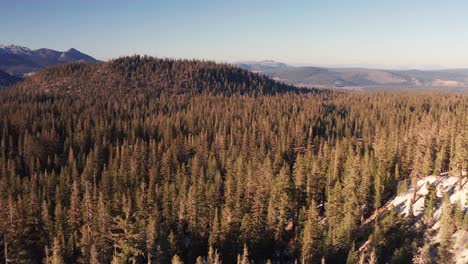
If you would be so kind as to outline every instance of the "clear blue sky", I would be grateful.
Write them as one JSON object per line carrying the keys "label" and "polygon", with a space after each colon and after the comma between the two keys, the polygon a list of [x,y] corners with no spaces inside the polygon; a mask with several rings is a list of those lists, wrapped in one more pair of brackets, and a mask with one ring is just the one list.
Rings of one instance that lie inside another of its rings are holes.
{"label": "clear blue sky", "polygon": [[34,48],[44,47],[63,50],[73,47],[103,60],[129,54],[145,54],[163,57],[212,59],[225,62],[270,59],[291,63],[319,65],[352,65],[421,66],[468,67],[468,1],[460,0],[323,0],[316,1],[272,0],[267,1],[245,0],[196,0],[190,1],[170,0],[166,1],[124,0],[82,0],[78,1],[56,0],[0,0],[0,44],[16,44]]}

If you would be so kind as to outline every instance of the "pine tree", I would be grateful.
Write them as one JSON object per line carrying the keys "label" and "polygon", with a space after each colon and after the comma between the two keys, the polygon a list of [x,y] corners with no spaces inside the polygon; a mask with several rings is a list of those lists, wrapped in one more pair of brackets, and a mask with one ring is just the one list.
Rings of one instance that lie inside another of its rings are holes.
{"label": "pine tree", "polygon": [[358,250],[357,252],[355,248],[355,244],[353,241],[350,251],[349,251],[346,263],[349,264],[356,264],[358,261]]}
{"label": "pine tree", "polygon": [[206,264],[221,264],[221,261],[220,256],[217,250],[210,246],[209,249]]}
{"label": "pine tree", "polygon": [[423,246],[423,247],[418,248],[418,252],[417,253],[413,258],[413,264],[431,264],[432,262],[432,260],[430,250],[430,244],[426,243]]}
{"label": "pine tree", "polygon": [[462,207],[461,205],[461,201],[456,201],[454,205],[453,206],[453,219],[457,230],[458,230],[462,229],[463,225],[464,212]]}
{"label": "pine tree", "polygon": [[432,225],[433,221],[433,214],[436,204],[438,198],[437,197],[437,192],[436,187],[434,183],[430,184],[427,184],[428,193],[426,194],[424,202],[424,217],[426,222],[430,225]]}
{"label": "pine tree", "polygon": [[93,244],[92,243],[90,250],[90,259],[89,263],[92,264],[98,264],[100,263],[99,259],[99,255],[97,251],[96,246]]}
{"label": "pine tree", "polygon": [[61,244],[60,243],[59,239],[55,238],[54,238],[52,250],[51,264],[61,264],[65,263],[62,256],[63,252],[63,248]]}
{"label": "pine tree", "polygon": [[442,208],[440,220],[440,235],[441,243],[442,245],[446,245],[450,244],[450,239],[454,231],[452,221],[453,223],[452,214],[452,209],[448,195],[445,193],[443,197],[443,200],[441,208]]}
{"label": "pine tree", "polygon": [[468,141],[465,139],[468,138],[468,134],[467,129],[462,129],[458,134],[455,141],[455,158],[454,156],[455,169],[458,173],[459,177],[459,188],[461,191],[462,187],[463,175],[463,170],[467,170],[468,158]]}
{"label": "pine tree", "polygon": [[172,264],[183,264],[183,263],[179,256],[178,255],[174,255],[171,261]]}
{"label": "pine tree", "polygon": [[311,263],[313,259],[317,257],[319,251],[321,235],[320,237],[320,228],[318,224],[318,214],[315,202],[312,202],[308,211],[306,221],[304,225],[304,229],[302,233],[302,249],[301,251],[302,263]]}
{"label": "pine tree", "polygon": [[138,256],[142,254],[141,245],[142,247],[141,235],[135,222],[134,215],[131,208],[130,201],[126,201],[124,197],[123,202],[123,206],[124,216],[118,215],[113,218],[113,223],[111,235],[111,240],[113,241],[116,254],[114,254],[114,259],[117,261],[135,261]]}
{"label": "pine tree", "polygon": [[341,185],[339,181],[337,181],[333,189],[329,192],[328,197],[328,201],[326,205],[326,211],[328,219],[329,231],[328,235],[330,240],[331,244],[335,246],[342,242],[338,240],[339,235],[338,228],[344,217],[342,208],[343,200],[342,193],[342,189]]}
{"label": "pine tree", "polygon": [[247,245],[244,245],[244,247],[243,252],[241,257],[239,254],[237,263],[240,264],[249,264],[250,262],[249,258],[249,254]]}
{"label": "pine tree", "polygon": [[438,249],[437,258],[440,263],[452,263],[452,255],[450,247],[451,247],[451,237],[453,233],[452,214],[452,210],[449,198],[446,192],[443,197],[442,208],[440,220],[440,232],[439,230],[440,238],[440,245]]}
{"label": "pine tree", "polygon": [[146,250],[147,254],[148,264],[152,263],[155,259],[155,257],[152,252],[156,252],[157,248],[158,232],[158,228],[155,217],[151,216],[146,227],[146,234],[145,232],[146,238]]}
{"label": "pine tree", "polygon": [[281,240],[283,235],[285,226],[294,219],[295,206],[293,197],[294,193],[294,188],[291,176],[287,167],[283,166],[280,171],[278,176],[276,177],[269,203],[268,218],[268,222],[271,227],[275,232],[275,237],[277,240]]}

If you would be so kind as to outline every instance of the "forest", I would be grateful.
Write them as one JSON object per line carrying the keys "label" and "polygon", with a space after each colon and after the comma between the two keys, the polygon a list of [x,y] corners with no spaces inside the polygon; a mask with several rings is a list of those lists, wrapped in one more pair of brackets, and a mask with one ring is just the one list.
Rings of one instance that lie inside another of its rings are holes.
{"label": "forest", "polygon": [[[370,222],[365,220],[402,189],[410,188],[419,177],[447,172],[457,175],[468,162],[468,99],[467,95],[436,93],[346,92],[296,88],[232,66],[203,61],[162,59],[134,56],[96,64],[74,63],[48,68],[0,92],[0,263],[243,263],[411,263],[424,245],[424,227],[412,228],[411,218],[404,218],[392,211]],[[455,223],[447,232],[468,228],[468,212],[457,212],[449,206],[447,221]],[[442,242],[437,254],[438,263],[451,263],[451,257]],[[357,249],[367,242],[370,254],[363,256]]]}

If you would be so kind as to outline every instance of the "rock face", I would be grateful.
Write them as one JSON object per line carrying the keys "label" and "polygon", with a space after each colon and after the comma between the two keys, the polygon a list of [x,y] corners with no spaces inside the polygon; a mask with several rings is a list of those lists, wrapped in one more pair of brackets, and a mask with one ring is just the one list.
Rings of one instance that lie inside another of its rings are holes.
{"label": "rock face", "polygon": [[73,48],[63,52],[45,48],[34,50],[24,47],[12,45],[6,46],[0,45],[0,70],[16,76],[21,77],[40,70],[46,67],[59,64],[78,61],[85,62],[97,62],[97,60],[92,57],[81,52]]}

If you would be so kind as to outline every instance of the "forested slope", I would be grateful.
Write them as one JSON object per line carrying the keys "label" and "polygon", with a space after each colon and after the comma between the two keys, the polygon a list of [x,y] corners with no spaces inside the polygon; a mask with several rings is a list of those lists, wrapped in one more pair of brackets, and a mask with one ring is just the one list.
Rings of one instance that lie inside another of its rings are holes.
{"label": "forested slope", "polygon": [[209,263],[230,263],[252,261],[256,263],[298,261],[305,263],[321,262],[322,257],[328,263],[345,263],[358,258],[357,247],[370,239],[374,260],[408,264],[422,242],[420,233],[409,228],[406,222],[395,216],[371,227],[360,228],[360,223],[395,194],[399,182],[407,183],[422,176],[449,170],[457,172],[460,163],[466,164],[468,100],[466,96],[437,94],[357,93],[298,93],[296,89],[232,67],[207,62],[160,60],[143,57],[129,57],[98,65],[72,64],[46,70],[20,84],[0,92],[0,232],[4,258],[12,262],[83,263],[167,263],[205,261]]}
{"label": "forested slope", "polygon": [[253,95],[295,92],[309,92],[314,90],[300,89],[276,82],[264,76],[251,73],[228,64],[218,64],[208,61],[160,59],[151,57],[135,55],[135,56],[118,58],[105,63],[72,63],[51,67],[34,75],[21,85],[23,92],[46,92],[54,94],[61,94],[66,93],[99,96],[142,94],[150,96],[157,96],[161,94],[204,93],[229,95],[234,94],[246,94]]}

